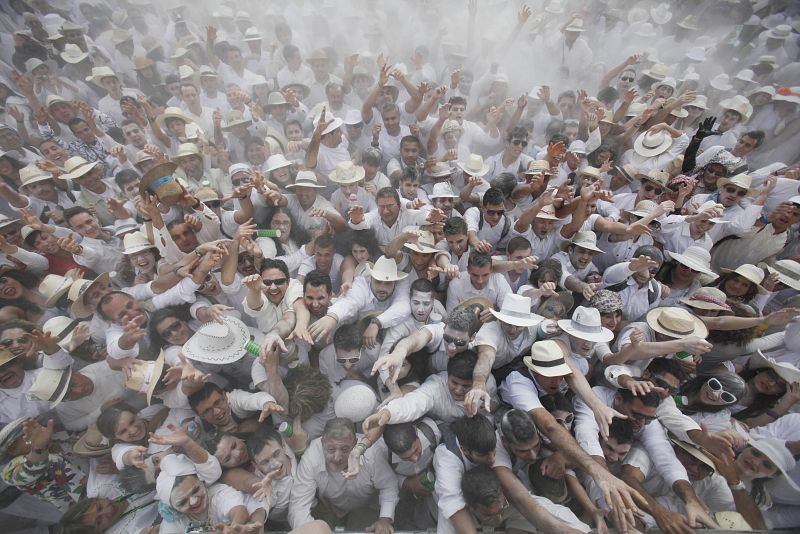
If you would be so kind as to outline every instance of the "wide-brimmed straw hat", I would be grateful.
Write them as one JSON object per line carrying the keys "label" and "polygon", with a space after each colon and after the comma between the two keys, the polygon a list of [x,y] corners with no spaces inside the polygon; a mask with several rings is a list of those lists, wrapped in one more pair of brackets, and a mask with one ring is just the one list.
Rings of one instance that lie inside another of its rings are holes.
{"label": "wide-brimmed straw hat", "polygon": [[[722,205],[712,200],[702,203],[697,209],[697,213],[702,213],[710,210],[714,210],[722,208]],[[726,224],[730,222],[720,217],[714,217],[707,220],[716,224]]]}
{"label": "wide-brimmed straw hat", "polygon": [[639,135],[634,142],[634,151],[641,156],[646,157],[651,157],[659,155],[667,151],[673,145],[673,138],[669,133],[663,130],[655,132],[651,129]]}
{"label": "wide-brimmed straw hat", "polygon": [[411,242],[403,244],[405,247],[416,252],[430,254],[436,253],[441,251],[435,247],[436,242],[433,234],[429,231],[419,231],[416,242]]}
{"label": "wide-brimmed straw hat", "polygon": [[138,231],[127,235],[123,239],[124,249],[122,253],[125,255],[129,255],[144,251],[145,250],[158,248],[150,242],[146,235]]}
{"label": "wide-brimmed straw hat", "polygon": [[771,273],[776,273],[780,282],[787,286],[800,291],[800,263],[789,259],[777,260],[773,265],[767,265],[767,270]]}
{"label": "wide-brimmed straw hat", "polygon": [[19,174],[22,186],[26,186],[31,184],[48,180],[53,178],[53,175],[40,169],[35,165],[28,165],[19,170]]}
{"label": "wide-brimmed straw hat", "polygon": [[456,170],[444,162],[436,162],[433,167],[426,171],[426,174],[430,177],[436,178],[440,178],[448,176],[452,174]]}
{"label": "wide-brimmed straw hat", "polygon": [[244,118],[242,112],[238,110],[230,110],[227,114],[224,121],[221,126],[222,131],[228,131],[237,126],[243,125],[248,126],[252,124],[252,120]]}
{"label": "wide-brimmed straw hat", "polygon": [[718,178],[717,185],[718,190],[727,185],[731,185],[746,190],[748,195],[754,195],[759,191],[751,187],[752,181],[752,177],[747,174],[741,173],[731,177]]}
{"label": "wide-brimmed straw hat", "polygon": [[622,213],[632,215],[636,217],[643,218],[647,216],[651,213],[658,208],[658,204],[651,200],[640,200],[635,206],[633,210],[622,210],[621,209]]}
{"label": "wide-brimmed straw hat", "polygon": [[464,162],[458,162],[457,165],[465,174],[472,176],[481,177],[487,174],[489,170],[489,165],[485,163],[482,156],[475,154],[470,154]]}
{"label": "wide-brimmed straw hat", "polygon": [[[341,127],[344,123],[342,119],[335,116],[330,123],[323,131],[320,135],[325,135],[335,131]],[[315,129],[319,123],[320,117],[321,119],[321,114],[314,118],[313,125]]]}
{"label": "wide-brimmed straw hat", "polygon": [[139,186],[139,191],[141,195],[145,195],[145,193],[155,194],[155,190],[161,183],[173,178],[173,174],[178,167],[176,163],[169,161],[165,161],[154,166],[146,172],[140,181]]}
{"label": "wide-brimmed straw hat", "polygon": [[646,69],[641,73],[647,76],[658,81],[664,79],[668,74],[669,70],[667,66],[661,63],[656,63],[649,68],[650,69]]}
{"label": "wide-brimmed straw hat", "polygon": [[51,408],[55,407],[62,401],[68,390],[71,379],[71,375],[72,371],[71,367],[60,369],[54,369],[44,368],[40,369],[34,382],[27,393],[27,397],[32,400],[47,401],[51,403]]}
{"label": "wide-brimmed straw hat", "polygon": [[800,370],[794,365],[788,362],[779,362],[771,357],[764,355],[762,351],[758,349],[756,354],[753,354],[749,359],[747,365],[747,369],[752,369],[769,368],[773,369],[778,376],[789,384],[800,381]]}
{"label": "wide-brimmed straw hat", "polygon": [[728,75],[723,73],[716,76],[710,80],[709,84],[715,89],[722,91],[727,91],[733,88],[733,86],[730,82],[730,79]]}
{"label": "wide-brimmed straw hat", "polygon": [[711,257],[709,252],[704,248],[697,246],[690,246],[682,253],[678,253],[665,250],[665,255],[669,258],[688,267],[693,270],[716,277],[719,276],[710,268]]}
{"label": "wide-brimmed straw hat", "polygon": [[428,195],[430,199],[439,198],[458,198],[459,196],[453,189],[452,185],[448,182],[440,182],[433,185],[432,193]]}
{"label": "wide-brimmed straw hat", "polygon": [[564,357],[564,352],[560,345],[554,340],[542,340],[534,343],[531,348],[531,355],[523,357],[523,362],[526,367],[532,371],[546,377],[552,377],[565,376],[571,374],[572,370],[567,364]]}
{"label": "wide-brimmed straw hat", "polygon": [[571,240],[561,244],[561,250],[567,250],[572,245],[597,252],[602,253],[605,251],[597,247],[597,239],[596,234],[592,231],[580,231],[575,233]]}
{"label": "wide-brimmed straw hat", "polygon": [[250,333],[246,325],[240,320],[231,316],[225,316],[222,323],[216,322],[210,322],[202,325],[188,341],[182,346],[182,351],[186,358],[196,361],[213,364],[225,364],[237,361],[245,355],[247,344],[250,340]]}
{"label": "wide-brimmed straw hat", "polygon": [[764,271],[760,268],[751,264],[742,264],[734,269],[722,268],[720,272],[727,273],[734,273],[746,279],[755,285],[759,294],[764,294],[768,292],[761,284],[765,277]]}
{"label": "wide-brimmed straw hat", "polygon": [[741,95],[736,95],[736,96],[720,101],[720,109],[724,111],[731,110],[741,114],[743,122],[748,120],[753,113],[753,109],[752,105],[747,98]]}
{"label": "wide-brimmed straw hat", "polygon": [[95,457],[103,456],[110,452],[113,446],[110,440],[101,433],[95,424],[91,424],[88,428],[81,436],[73,447],[72,452],[80,456]]}
{"label": "wide-brimmed straw hat", "polygon": [[491,310],[492,315],[500,321],[519,327],[531,327],[541,323],[544,318],[531,312],[531,298],[511,293],[505,296],[501,309],[499,311]]}
{"label": "wide-brimmed straw hat", "polygon": [[94,83],[96,85],[101,86],[101,79],[108,77],[114,77],[119,79],[119,77],[110,67],[104,66],[99,67],[92,67],[91,75],[85,78],[86,81]]}
{"label": "wide-brimmed straw hat", "polygon": [[609,329],[602,326],[599,309],[581,306],[578,306],[573,313],[571,319],[562,319],[558,321],[558,327],[571,336],[591,342],[607,342],[613,339],[614,333]]}
{"label": "wide-brimmed straw hat", "polygon": [[704,323],[698,318],[685,309],[676,307],[658,307],[649,311],[646,316],[646,321],[649,327],[655,331],[673,338],[682,339],[693,336],[704,338],[708,336],[708,330]]}
{"label": "wide-brimmed straw hat", "polygon": [[693,444],[685,442],[670,434],[670,441],[710,468],[712,469],[712,472],[716,472],[716,467],[712,459],[699,448]]}
{"label": "wide-brimmed straw hat", "polygon": [[408,274],[398,270],[396,261],[385,256],[381,256],[371,268],[365,269],[366,274],[369,274],[374,279],[380,281],[398,281],[406,278]]}
{"label": "wide-brimmed straw hat", "polygon": [[542,173],[547,174],[551,174],[550,163],[546,160],[531,160],[523,174],[527,175],[532,174],[538,174]]}
{"label": "wide-brimmed straw hat", "polygon": [[705,310],[716,310],[726,312],[732,312],[731,307],[726,303],[727,297],[724,292],[714,287],[700,287],[692,293],[684,297],[679,298],[679,301],[688,306]]}
{"label": "wide-brimmed straw hat", "polygon": [[537,213],[535,217],[536,218],[548,220],[561,220],[556,214],[555,208],[551,203],[541,208]]}
{"label": "wide-brimmed straw hat", "polygon": [[74,156],[65,161],[64,166],[65,173],[58,176],[60,179],[69,180],[78,178],[85,175],[96,167],[100,163],[99,161],[89,162],[81,156]]}
{"label": "wide-brimmed straw hat", "polygon": [[89,56],[89,52],[83,52],[79,46],[75,44],[69,43],[64,46],[64,51],[60,53],[60,57],[66,62],[72,64],[76,64],[84,60]]}
{"label": "wide-brimmed straw hat", "polygon": [[292,163],[286,159],[283,154],[273,154],[267,159],[266,164],[267,167],[266,172],[271,172],[281,168],[288,167],[292,165]]}
{"label": "wide-brimmed straw hat", "polygon": [[68,298],[72,303],[70,309],[72,315],[79,319],[85,319],[91,316],[94,312],[94,310],[89,309],[85,302],[84,297],[89,290],[99,284],[103,284],[108,285],[110,278],[110,272],[103,272],[93,280],[86,280],[80,279],[73,282],[68,291]]}
{"label": "wide-brimmed straw hat", "polygon": [[350,160],[345,160],[337,164],[334,170],[330,173],[329,177],[332,182],[340,184],[349,184],[357,182],[364,179],[365,173],[364,167],[355,164]]}
{"label": "wide-brimmed straw hat", "polygon": [[789,484],[795,491],[800,491],[800,487],[794,481],[790,473],[796,467],[796,461],[792,454],[786,446],[785,440],[774,438],[764,437],[756,439],[752,436],[747,444],[759,451],[771,461],[779,470],[785,482]]}
{"label": "wide-brimmed straw hat", "polygon": [[145,394],[148,406],[151,404],[152,395],[158,384],[162,374],[164,366],[164,353],[162,349],[155,361],[134,360],[130,375],[126,379],[124,384],[127,389]]}
{"label": "wide-brimmed straw hat", "polygon": [[57,316],[50,319],[43,324],[42,329],[44,332],[55,337],[59,340],[57,343],[61,348],[66,350],[73,337],[73,330],[82,322],[65,316]]}
{"label": "wide-brimmed straw hat", "polygon": [[325,186],[318,183],[317,177],[313,171],[300,171],[297,175],[293,184],[288,184],[285,189],[289,189],[300,186],[302,187],[319,188],[324,188]]}
{"label": "wide-brimmed straw hat", "polygon": [[72,284],[72,279],[56,274],[47,274],[39,285],[38,289],[41,294],[47,298],[44,305],[47,308],[53,307],[59,300],[63,296],[68,292]]}

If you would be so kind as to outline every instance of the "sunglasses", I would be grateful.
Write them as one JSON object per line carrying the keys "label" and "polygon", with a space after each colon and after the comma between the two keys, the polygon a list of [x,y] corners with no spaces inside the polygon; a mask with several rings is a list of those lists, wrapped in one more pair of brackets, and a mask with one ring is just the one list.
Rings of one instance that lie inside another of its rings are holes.
{"label": "sunglasses", "polygon": [[524,148],[528,146],[528,142],[524,140],[516,139],[515,139],[510,142],[515,146],[521,146]]}
{"label": "sunglasses", "polygon": [[675,395],[678,391],[678,387],[672,385],[667,382],[662,378],[654,376],[649,379],[652,383],[668,392],[669,395]]}
{"label": "sunglasses", "polygon": [[221,205],[221,201],[217,200],[213,201],[208,201],[203,203],[210,208],[219,208]]}
{"label": "sunglasses", "polygon": [[459,339],[453,337],[447,334],[443,334],[443,341],[447,344],[452,344],[458,347],[463,347],[468,345],[469,340]]}
{"label": "sunglasses", "polygon": [[693,269],[681,263],[678,263],[678,266],[683,269],[685,270],[689,270],[690,272],[696,274],[700,272],[698,271]]}
{"label": "sunglasses", "polygon": [[747,191],[746,190],[742,190],[734,187],[725,187],[725,191],[730,194],[735,194],[739,197],[743,197],[747,195]]}
{"label": "sunglasses", "polygon": [[715,399],[720,400],[727,404],[732,404],[736,402],[737,398],[731,393],[723,389],[722,384],[716,378],[712,378],[707,381],[707,383],[711,391],[711,397]]}
{"label": "sunglasses", "polygon": [[623,81],[629,82],[633,82],[634,80],[634,78],[632,77],[621,77],[620,79]]}
{"label": "sunglasses", "polygon": [[486,210],[486,214],[489,216],[503,216],[505,212],[505,210]]}
{"label": "sunglasses", "polygon": [[287,278],[269,279],[263,278],[262,280],[265,286],[269,287],[273,285],[277,286],[275,287],[281,286],[287,283]]}
{"label": "sunglasses", "polygon": [[571,426],[574,420],[574,414],[570,413],[563,418],[555,418],[556,422],[563,426]]}
{"label": "sunglasses", "polygon": [[662,194],[664,190],[663,188],[657,187],[650,184],[645,184],[643,189],[647,192],[651,192],[655,191],[655,193],[657,196]]}
{"label": "sunglasses", "polygon": [[637,420],[644,421],[646,424],[653,421],[658,418],[655,416],[651,416],[636,412],[631,411],[629,414],[629,418]]}
{"label": "sunglasses", "polygon": [[361,350],[359,350],[359,355],[356,357],[342,358],[336,357],[336,362],[340,364],[354,364],[359,362],[361,358]]}

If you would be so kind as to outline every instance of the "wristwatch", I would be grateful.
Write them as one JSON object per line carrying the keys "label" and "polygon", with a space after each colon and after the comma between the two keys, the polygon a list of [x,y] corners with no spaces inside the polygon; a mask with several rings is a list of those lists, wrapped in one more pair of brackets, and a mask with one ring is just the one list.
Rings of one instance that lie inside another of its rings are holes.
{"label": "wristwatch", "polygon": [[376,317],[375,317],[370,320],[370,325],[374,324],[376,325],[381,329],[383,328],[381,323],[379,319]]}
{"label": "wristwatch", "polygon": [[746,490],[746,487],[743,481],[740,480],[736,485],[729,484],[729,489],[732,491],[741,491]]}

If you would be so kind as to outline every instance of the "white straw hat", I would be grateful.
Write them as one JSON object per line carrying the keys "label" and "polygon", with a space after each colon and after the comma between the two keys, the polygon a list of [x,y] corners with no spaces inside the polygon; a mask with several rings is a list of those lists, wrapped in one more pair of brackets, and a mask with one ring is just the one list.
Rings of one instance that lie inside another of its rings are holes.
{"label": "white straw hat", "polygon": [[751,264],[742,264],[735,269],[723,268],[722,267],[721,272],[726,273],[734,273],[746,279],[755,285],[759,294],[764,294],[768,291],[761,285],[765,277],[764,271],[760,268]]}
{"label": "white straw hat", "polygon": [[124,236],[123,241],[124,246],[123,255],[129,255],[134,254],[145,250],[158,248],[150,242],[146,235],[138,231]]}
{"label": "white straw hat", "polygon": [[465,174],[472,176],[481,177],[487,174],[489,170],[489,165],[485,163],[482,156],[475,154],[470,154],[465,162],[458,162],[457,165]]}
{"label": "white straw hat", "polygon": [[416,252],[422,253],[433,254],[441,251],[435,248],[436,241],[433,235],[430,231],[419,231],[416,242],[405,243],[405,247]]}
{"label": "white straw hat", "polygon": [[530,327],[538,324],[545,318],[531,312],[531,298],[511,293],[505,296],[501,309],[498,312],[491,308],[490,311],[499,321],[520,327]]}
{"label": "white straw hat", "polygon": [[655,132],[651,129],[639,135],[634,143],[634,151],[639,155],[645,157],[651,157],[659,155],[667,151],[673,143],[673,138],[669,133],[663,130]]}
{"label": "white straw hat", "polygon": [[381,281],[398,281],[406,278],[408,274],[398,270],[397,267],[397,263],[392,259],[382,255],[375,263],[374,266],[365,271],[376,280]]}
{"label": "white straw hat", "polygon": [[697,246],[690,246],[682,253],[678,253],[669,251],[665,251],[666,256],[688,267],[693,270],[707,274],[715,277],[719,276],[711,269],[711,257],[709,252],[704,248]]}
{"label": "white straw hat", "polygon": [[34,382],[27,393],[27,397],[32,400],[47,401],[51,403],[51,408],[55,407],[62,401],[68,390],[71,379],[71,375],[72,371],[71,367],[60,369],[54,369],[44,368],[40,369]]}
{"label": "white straw hat", "polygon": [[703,338],[707,337],[708,333],[708,329],[702,321],[687,310],[676,307],[658,307],[649,311],[646,316],[646,321],[649,327],[655,331],[673,338],[682,339],[692,336]]}
{"label": "white straw hat", "polygon": [[66,350],[72,338],[74,330],[81,322],[65,316],[57,316],[50,319],[43,324],[42,329],[44,332],[59,339],[57,343],[61,348]]}
{"label": "white straw hat", "polygon": [[597,247],[597,239],[596,234],[592,231],[580,231],[575,233],[571,240],[564,242],[561,246],[562,250],[566,250],[572,245],[601,253],[605,252],[603,250]]}
{"label": "white straw hat", "polygon": [[558,326],[565,332],[570,335],[587,341],[596,342],[607,342],[612,340],[614,336],[613,332],[609,329],[602,326],[601,321],[600,313],[598,309],[589,307],[578,306],[573,313],[571,319],[564,319],[558,320]]}
{"label": "white straw hat", "polygon": [[47,309],[53,306],[59,301],[59,299],[68,292],[72,284],[73,280],[69,278],[55,274],[47,274],[38,287],[39,293],[46,297],[44,305]]}
{"label": "white straw hat", "polygon": [[777,273],[780,282],[796,290],[800,290],[800,263],[789,259],[777,260],[773,265],[767,265],[767,268],[770,273]]}
{"label": "white straw hat", "polygon": [[164,366],[164,353],[162,349],[155,361],[134,360],[130,375],[125,381],[125,387],[130,390],[145,394],[148,406],[150,405],[153,393],[158,384],[162,374]]}
{"label": "white straw hat", "polygon": [[448,182],[440,182],[433,185],[432,193],[428,195],[430,199],[439,198],[458,198],[459,195],[453,190],[452,185]]}
{"label": "white straw hat", "polygon": [[531,350],[531,355],[523,357],[523,363],[529,369],[543,376],[548,377],[566,376],[572,374],[572,370],[566,363],[564,356],[564,352],[560,345],[554,340],[546,340],[533,343]]}
{"label": "white straw hat", "polygon": [[330,173],[329,177],[332,182],[340,184],[348,184],[357,182],[364,179],[365,173],[364,167],[356,165],[350,160],[345,160],[337,164],[334,170]]}
{"label": "white straw hat", "polygon": [[325,188],[325,186],[319,184],[316,175],[313,171],[305,171],[305,170],[298,173],[293,184],[288,184],[285,189],[290,189],[298,186],[314,188]]}
{"label": "white straw hat", "polygon": [[182,347],[182,352],[189,359],[206,363],[217,364],[223,364],[235,362],[242,358],[246,352],[246,346],[250,338],[250,333],[246,325],[237,318],[230,316],[225,316],[222,323],[210,322],[201,326],[196,332]]}

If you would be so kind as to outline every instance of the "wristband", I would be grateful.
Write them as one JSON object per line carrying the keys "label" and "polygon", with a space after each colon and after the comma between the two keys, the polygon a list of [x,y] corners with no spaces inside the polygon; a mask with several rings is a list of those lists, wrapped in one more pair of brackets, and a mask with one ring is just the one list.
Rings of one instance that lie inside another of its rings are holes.
{"label": "wristband", "polygon": [[744,482],[740,481],[736,484],[728,484],[730,490],[733,491],[741,491],[746,490],[746,486],[745,486]]}

